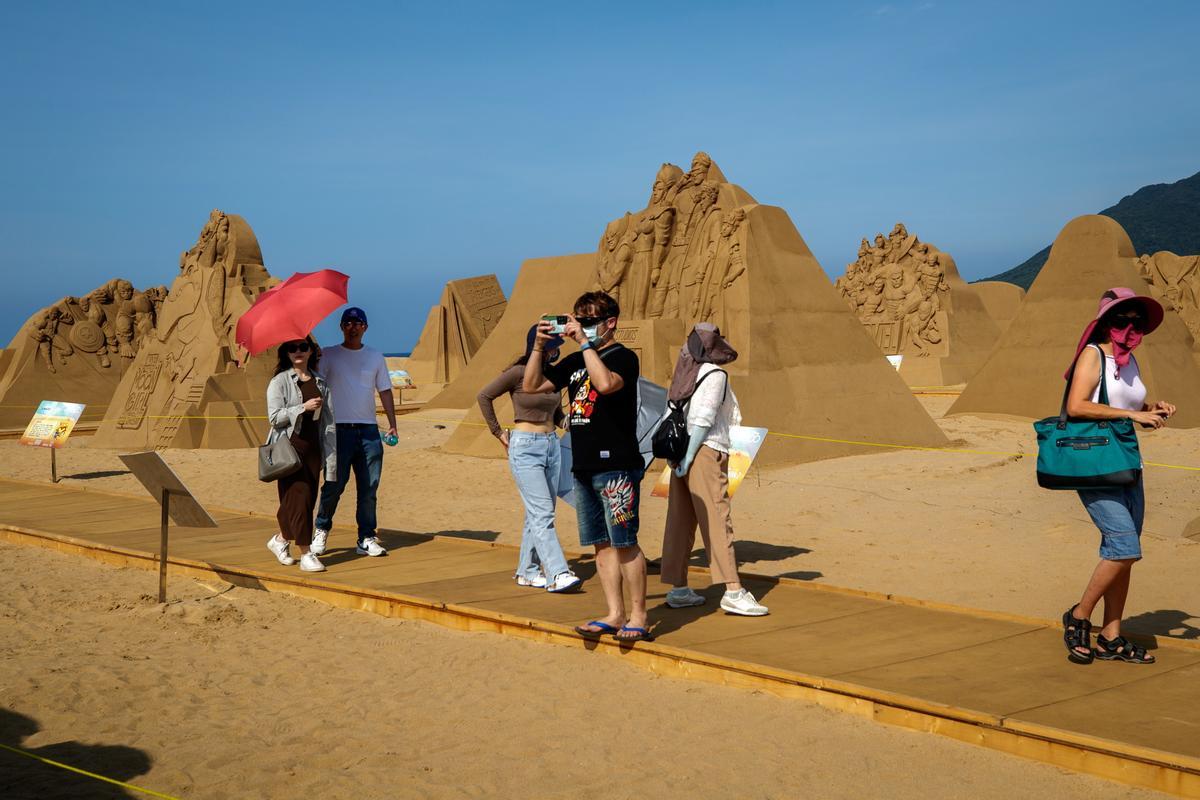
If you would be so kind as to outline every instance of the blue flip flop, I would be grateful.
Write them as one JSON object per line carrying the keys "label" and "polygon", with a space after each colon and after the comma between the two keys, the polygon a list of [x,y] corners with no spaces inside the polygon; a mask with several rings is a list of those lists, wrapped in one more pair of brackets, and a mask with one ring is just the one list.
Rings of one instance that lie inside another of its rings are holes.
{"label": "blue flip flop", "polygon": [[640,641],[651,641],[653,638],[648,629],[634,626],[622,626],[619,632],[632,632],[638,634],[635,636],[621,636],[614,633],[614,638],[619,642],[626,642],[630,643]]}
{"label": "blue flip flop", "polygon": [[[598,638],[603,635],[617,633],[617,628],[601,621],[593,620],[581,626],[574,626],[575,632],[587,638]],[[590,630],[587,626],[593,626],[599,630]]]}

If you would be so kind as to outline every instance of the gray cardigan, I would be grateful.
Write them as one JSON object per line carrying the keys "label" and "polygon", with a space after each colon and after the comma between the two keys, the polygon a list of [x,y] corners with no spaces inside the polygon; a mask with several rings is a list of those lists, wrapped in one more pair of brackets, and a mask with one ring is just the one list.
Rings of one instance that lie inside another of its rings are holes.
{"label": "gray cardigan", "polygon": [[[289,369],[274,376],[268,385],[267,392],[268,419],[272,427],[267,442],[271,443],[281,436],[291,436],[295,431],[298,419],[304,412],[303,401],[298,377],[294,370]],[[335,418],[330,389],[323,376],[314,371],[312,374],[323,404],[318,422],[321,426],[321,439],[326,481],[337,480],[337,439]]]}

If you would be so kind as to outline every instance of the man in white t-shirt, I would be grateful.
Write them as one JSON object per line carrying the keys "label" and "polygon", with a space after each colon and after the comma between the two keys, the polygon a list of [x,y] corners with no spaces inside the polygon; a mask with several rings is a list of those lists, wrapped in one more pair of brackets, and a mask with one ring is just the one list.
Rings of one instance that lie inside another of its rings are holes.
{"label": "man in white t-shirt", "polygon": [[375,397],[377,392],[389,423],[388,437],[395,437],[397,430],[392,387],[384,357],[381,352],[361,343],[367,327],[367,316],[361,308],[350,307],[343,312],[341,320],[344,343],[321,350],[320,370],[331,389],[331,405],[336,411],[337,445],[337,481],[325,481],[322,487],[310,552],[324,553],[339,500],[347,485],[352,470],[355,477],[357,501],[356,520],[358,532],[357,554],[379,557],[387,553],[376,537],[376,498],[382,470],[383,448],[375,410]]}

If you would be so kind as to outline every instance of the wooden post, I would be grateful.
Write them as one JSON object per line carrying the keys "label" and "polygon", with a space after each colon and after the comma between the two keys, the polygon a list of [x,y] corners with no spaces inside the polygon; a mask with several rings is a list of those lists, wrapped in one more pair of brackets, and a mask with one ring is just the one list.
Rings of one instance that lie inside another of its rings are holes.
{"label": "wooden post", "polygon": [[51,456],[51,467],[52,483],[57,483],[58,481],[56,459],[56,448],[52,447],[50,448]]}
{"label": "wooden post", "polygon": [[158,601],[160,604],[166,602],[166,578],[168,543],[169,504],[170,489],[162,488],[161,506],[160,550],[159,581]]}

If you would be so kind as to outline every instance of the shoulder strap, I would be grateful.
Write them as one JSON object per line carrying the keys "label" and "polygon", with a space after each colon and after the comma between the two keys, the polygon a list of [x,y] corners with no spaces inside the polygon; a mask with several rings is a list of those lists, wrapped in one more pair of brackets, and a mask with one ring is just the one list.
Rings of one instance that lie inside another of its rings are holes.
{"label": "shoulder strap", "polygon": [[728,393],[728,374],[725,370],[717,368],[709,371],[698,379],[691,393],[684,399],[680,408],[687,407],[695,393],[696,390],[705,379],[716,373],[720,373],[726,375],[726,380],[722,400],[723,403]]}
{"label": "shoulder strap", "polygon": [[[1088,347],[1095,347],[1100,357],[1100,389],[1099,402],[1105,405],[1109,405],[1109,400],[1106,383],[1106,356],[1102,349],[1096,344],[1089,344]],[[1078,358],[1072,364],[1069,377],[1066,383],[1060,408],[1059,425],[1064,426],[1067,420],[1067,403],[1071,386],[1073,382],[1075,368]],[[1081,356],[1083,351],[1079,351]]]}

